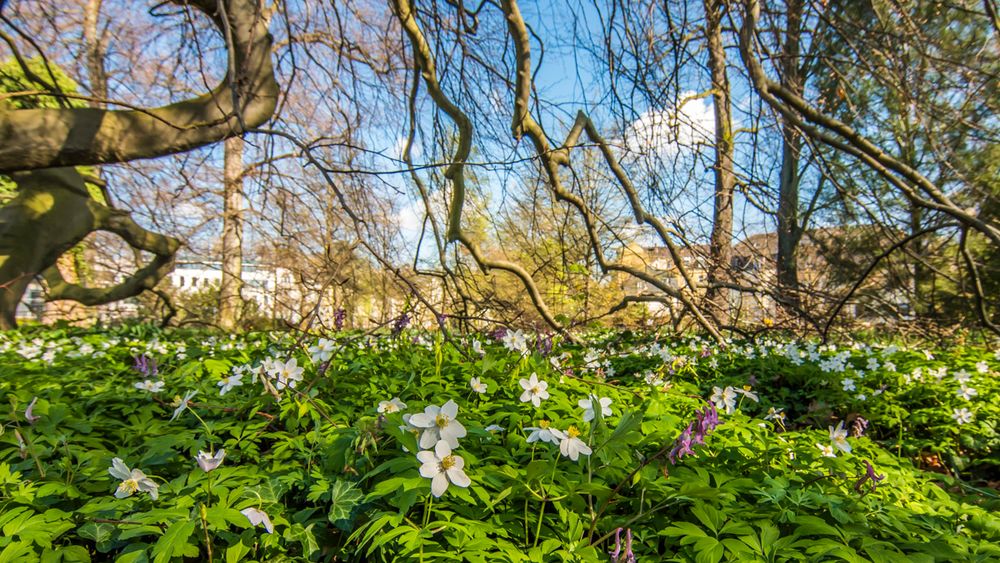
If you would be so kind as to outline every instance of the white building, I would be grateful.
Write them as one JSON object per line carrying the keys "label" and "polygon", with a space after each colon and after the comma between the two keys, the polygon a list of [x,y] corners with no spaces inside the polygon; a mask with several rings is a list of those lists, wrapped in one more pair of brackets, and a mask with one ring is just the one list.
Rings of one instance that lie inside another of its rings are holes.
{"label": "white building", "polygon": [[[294,310],[302,300],[303,294],[291,270],[280,267],[270,267],[243,263],[241,277],[243,283],[241,294],[244,300],[256,302],[263,311],[273,316],[286,310]],[[177,262],[173,271],[164,278],[176,291],[184,293],[193,293],[212,287],[218,289],[221,285],[222,273],[221,262]]]}

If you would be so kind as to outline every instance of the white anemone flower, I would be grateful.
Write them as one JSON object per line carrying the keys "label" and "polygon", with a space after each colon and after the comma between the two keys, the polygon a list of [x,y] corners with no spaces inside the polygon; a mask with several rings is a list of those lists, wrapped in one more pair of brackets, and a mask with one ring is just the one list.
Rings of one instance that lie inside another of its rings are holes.
{"label": "white anemone flower", "polygon": [[565,433],[560,432],[561,437],[560,446],[560,451],[564,456],[568,457],[573,461],[577,461],[580,454],[586,455],[590,455],[592,452],[591,448],[579,438],[580,434],[579,430],[574,426],[570,426]]}
{"label": "white anemone flower", "polygon": [[295,385],[303,379],[302,374],[305,368],[297,366],[297,360],[293,358],[284,363],[278,361],[275,366],[276,367],[275,374],[276,379],[275,388],[280,391],[286,387],[294,389]]}
{"label": "white anemone flower", "polygon": [[130,470],[121,459],[116,457],[112,461],[112,465],[108,471],[112,476],[123,481],[118,486],[114,495],[117,498],[125,498],[130,496],[139,491],[148,492],[151,498],[155,501],[158,497],[158,485],[137,468]]}
{"label": "white anemone flower", "polygon": [[537,427],[527,427],[524,429],[532,432],[526,440],[529,444],[537,441],[550,443],[558,446],[562,438],[562,433],[556,429],[550,428],[551,423],[547,420],[540,420]]}
{"label": "white anemone flower", "polygon": [[962,384],[956,395],[968,401],[973,397],[978,395],[978,392],[975,388],[969,387],[964,384]]}
{"label": "white anemone flower", "polygon": [[527,342],[525,334],[520,330],[513,330],[507,332],[502,340],[505,347],[509,350],[518,352],[522,354],[527,352]]}
{"label": "white anemone flower", "polygon": [[851,391],[855,391],[856,389],[855,381],[850,378],[844,378],[841,382],[844,391],[850,392]]}
{"label": "white anemone flower", "polygon": [[775,420],[783,423],[786,417],[785,413],[783,412],[783,408],[776,408],[772,406],[769,409],[768,414],[764,416],[764,420]]}
{"label": "white anemone flower", "polygon": [[537,374],[533,373],[527,380],[523,378],[519,380],[519,384],[524,390],[520,397],[520,402],[531,402],[536,408],[540,407],[541,401],[549,398],[549,394],[547,390],[548,383],[538,379]]}
{"label": "white anemone flower", "polygon": [[717,409],[724,411],[726,414],[730,414],[735,411],[736,399],[736,393],[734,388],[728,385],[724,390],[716,386],[713,389],[713,393],[710,399],[715,405]]}
{"label": "white anemone flower", "polygon": [[335,350],[335,344],[332,340],[320,338],[316,345],[308,347],[308,351],[313,362],[316,363],[325,362],[330,360]]}
{"label": "white anemone flower", "polygon": [[229,391],[238,386],[244,385],[242,381],[243,373],[235,372],[230,375],[221,379],[217,384],[220,388],[220,396],[224,396]]}
{"label": "white anemone flower", "polygon": [[599,405],[601,411],[602,417],[607,417],[612,415],[612,410],[610,406],[612,403],[612,399],[608,397],[599,398],[595,395],[591,395],[589,398],[578,401],[578,406],[584,410],[583,421],[588,422],[594,419],[596,410],[595,405]]}
{"label": "white anemone flower", "polygon": [[821,451],[823,457],[836,457],[836,454],[832,445],[826,445],[817,443],[816,445]]}
{"label": "white anemone flower", "polygon": [[482,343],[477,340],[472,340],[472,352],[481,357],[485,355],[485,353],[482,347]]}
{"label": "white anemone flower", "polygon": [[154,381],[147,379],[142,382],[136,383],[134,385],[135,389],[144,390],[151,393],[156,393],[162,390],[164,386],[164,381]]}
{"label": "white anemone flower", "polygon": [[440,407],[431,404],[425,408],[424,412],[415,414],[410,417],[408,423],[413,426],[422,429],[419,444],[420,448],[427,449],[435,446],[438,442],[443,440],[452,448],[458,448],[458,439],[466,436],[467,432],[464,426],[455,419],[458,412],[458,406],[454,401],[450,400]]}
{"label": "white anemone flower", "polygon": [[387,414],[398,412],[406,408],[406,404],[401,401],[399,397],[395,397],[387,401],[386,400],[380,401],[377,408],[377,412]]}
{"label": "white anemone flower", "polygon": [[30,423],[28,424],[34,425],[42,417],[33,415],[33,410],[36,404],[38,398],[34,396],[32,400],[26,409],[24,413],[24,418]]}
{"label": "white anemone flower", "polygon": [[844,422],[840,421],[835,429],[833,426],[829,426],[830,436],[833,446],[846,453],[850,453],[853,449],[847,440],[848,432],[844,427]]}
{"label": "white anemone flower", "polygon": [[964,384],[970,381],[971,375],[965,369],[961,369],[953,375],[955,381],[961,384]]}
{"label": "white anemone flower", "polygon": [[475,393],[482,394],[486,393],[488,386],[487,384],[482,382],[479,377],[471,377],[469,384],[471,388]]}
{"label": "white anemone flower", "polygon": [[647,384],[658,387],[664,383],[664,380],[657,374],[651,371],[649,371],[644,374],[644,380]]}
{"label": "white anemone flower", "polygon": [[199,466],[206,473],[210,472],[220,466],[225,457],[225,449],[220,449],[214,455],[200,450],[196,460]]}
{"label": "white anemone flower", "polygon": [[433,451],[429,450],[422,451],[417,453],[417,458],[422,464],[419,470],[421,476],[431,479],[431,492],[436,497],[442,496],[450,484],[464,488],[468,487],[472,482],[463,470],[464,466],[464,459],[452,453],[452,449],[446,440],[440,440],[434,446]]}
{"label": "white anemone flower", "polygon": [[175,400],[179,401],[178,405],[175,409],[171,418],[170,417],[170,421],[174,421],[187,407],[190,400],[197,394],[197,390],[193,390],[186,393],[184,397]]}
{"label": "white anemone flower", "polygon": [[272,522],[265,512],[256,508],[249,507],[240,511],[249,521],[254,527],[262,524],[268,533],[273,533],[274,529]]}
{"label": "white anemone flower", "polygon": [[743,395],[747,398],[755,402],[759,403],[759,399],[756,393],[754,393],[749,385],[742,387],[742,389],[738,389],[734,388],[735,392]]}
{"label": "white anemone flower", "polygon": [[960,425],[970,423],[974,420],[974,416],[972,412],[967,408],[964,407],[959,409],[954,409],[952,416],[956,423]]}

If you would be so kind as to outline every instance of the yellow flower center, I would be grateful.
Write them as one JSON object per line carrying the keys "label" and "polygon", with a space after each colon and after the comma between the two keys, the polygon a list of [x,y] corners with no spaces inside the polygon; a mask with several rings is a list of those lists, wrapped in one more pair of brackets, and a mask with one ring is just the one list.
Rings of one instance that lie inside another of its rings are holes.
{"label": "yellow flower center", "polygon": [[446,415],[440,414],[436,416],[435,422],[438,427],[441,428],[447,427],[450,422],[450,420]]}
{"label": "yellow flower center", "polygon": [[540,390],[540,387],[537,385],[533,386],[532,386],[530,390],[532,394],[539,394]]}
{"label": "yellow flower center", "polygon": [[135,493],[138,489],[138,484],[137,480],[133,479],[129,479],[122,482],[120,486],[121,489],[130,493]]}
{"label": "yellow flower center", "polygon": [[456,465],[456,456],[450,454],[440,461],[440,466],[442,470],[448,470]]}
{"label": "yellow flower center", "polygon": [[545,420],[540,420],[538,424],[540,428],[544,429],[548,429],[549,428],[551,423],[549,421]]}
{"label": "yellow flower center", "polygon": [[574,426],[570,426],[567,430],[566,434],[571,438],[575,438],[579,436],[580,435],[580,431]]}

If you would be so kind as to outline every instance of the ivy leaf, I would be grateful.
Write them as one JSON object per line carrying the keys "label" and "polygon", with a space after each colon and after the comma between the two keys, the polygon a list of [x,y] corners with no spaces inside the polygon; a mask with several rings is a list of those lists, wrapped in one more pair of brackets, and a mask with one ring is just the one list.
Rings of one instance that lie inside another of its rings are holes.
{"label": "ivy leaf", "polygon": [[350,519],[351,513],[363,496],[361,491],[351,482],[344,480],[337,480],[330,489],[331,505],[330,511],[328,516],[331,523],[339,526]]}
{"label": "ivy leaf", "polygon": [[302,547],[303,555],[308,556],[319,550],[319,545],[312,531],[314,524],[304,527],[300,524],[296,523],[291,526],[285,531],[284,538],[291,541],[298,542]]}

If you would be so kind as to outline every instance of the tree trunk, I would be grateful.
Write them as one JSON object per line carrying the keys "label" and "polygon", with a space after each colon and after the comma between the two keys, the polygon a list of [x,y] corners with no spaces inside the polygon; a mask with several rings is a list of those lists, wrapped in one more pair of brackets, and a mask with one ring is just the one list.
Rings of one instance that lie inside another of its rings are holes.
{"label": "tree trunk", "polygon": [[244,140],[238,136],[227,139],[224,144],[224,200],[222,258],[222,272],[218,321],[221,328],[230,332],[236,328],[242,308],[241,288],[242,283],[243,191],[243,162]]}
{"label": "tree trunk", "polygon": [[[797,249],[801,234],[798,215],[800,178],[798,168],[801,149],[801,139],[796,128],[787,121],[782,120],[782,158],[780,176],[778,211],[776,273],[778,285],[779,304],[790,312],[799,306],[799,286],[797,264]],[[803,5],[801,0],[790,0],[788,4],[786,37],[782,49],[781,69],[781,83],[797,94],[802,94],[802,81],[799,69],[801,22]]]}
{"label": "tree trunk", "polygon": [[[152,287],[169,270],[179,242],[175,239],[147,231],[132,221],[126,213],[110,208],[90,197],[81,175],[74,168],[65,167],[10,174],[18,188],[16,197],[0,209],[0,280],[4,280],[0,294],[0,328],[8,329],[16,327],[16,308],[29,282],[40,273],[46,281],[49,300],[70,299],[86,305],[97,305],[130,297]],[[56,265],[60,256],[94,230],[105,230],[119,235],[130,245],[156,254],[151,263],[114,287],[88,288],[64,279]]]}
{"label": "tree trunk", "polygon": [[[99,35],[98,26],[100,12],[103,0],[88,0],[84,11],[83,32],[86,65],[92,96],[104,99],[108,97],[107,76],[104,60],[105,52],[102,39]],[[106,104],[102,102],[92,102],[90,107],[103,108]]]}
{"label": "tree trunk", "polygon": [[734,150],[731,117],[730,90],[726,67],[726,59],[722,38],[721,20],[724,2],[720,0],[704,0],[708,57],[712,81],[715,122],[715,156],[714,173],[715,179],[713,223],[710,241],[710,262],[708,274],[709,289],[706,293],[706,302],[717,324],[725,324],[729,318],[728,291],[712,286],[729,280],[733,230],[733,193],[736,179],[733,170]]}

